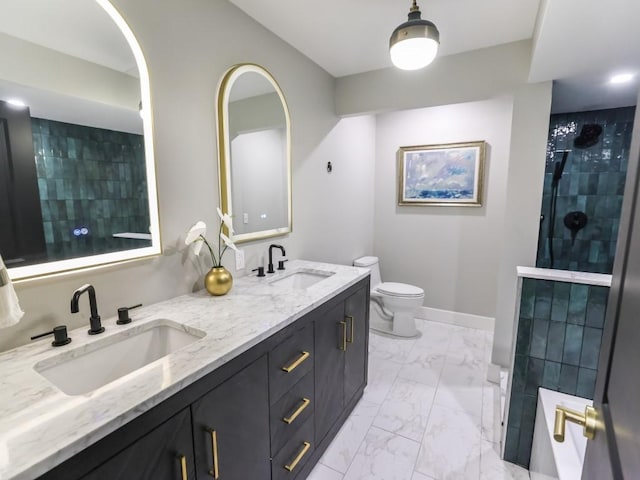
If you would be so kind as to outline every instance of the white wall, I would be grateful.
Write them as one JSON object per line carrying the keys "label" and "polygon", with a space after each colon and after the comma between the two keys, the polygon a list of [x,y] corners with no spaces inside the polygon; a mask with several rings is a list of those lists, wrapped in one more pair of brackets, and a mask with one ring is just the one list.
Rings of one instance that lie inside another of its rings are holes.
{"label": "white wall", "polygon": [[[354,259],[373,251],[373,214],[375,193],[373,187],[375,160],[375,119],[371,115],[342,119],[312,153],[304,163],[298,163],[294,168],[294,178],[298,179],[294,184],[294,229],[315,234],[296,237],[294,242],[302,258],[313,260],[328,259],[334,263],[351,264]],[[326,166],[330,160],[334,169],[328,174]]]}
{"label": "white wall", "polygon": [[[381,259],[381,272],[384,281],[400,281],[417,285],[425,290],[424,306],[491,317],[495,315],[496,287],[503,237],[505,205],[511,131],[512,97],[506,96],[489,100],[383,114],[377,117],[375,190],[374,251]],[[488,144],[484,183],[485,191],[482,208],[397,206],[397,170],[396,151],[401,146],[439,144],[483,140]]]}
{"label": "white wall", "polygon": [[539,228],[540,209],[543,186],[547,142],[550,114],[552,86],[551,82],[530,85],[523,85],[514,96],[509,168],[507,180],[508,184],[503,230],[503,246],[500,256],[492,362],[504,366],[510,366],[513,334],[516,323],[517,274],[516,266],[535,266]]}
{"label": "white wall", "polygon": [[[68,311],[72,290],[90,281],[96,288],[100,313],[104,319],[115,315],[117,307],[141,302],[147,304],[189,292],[201,284],[207,261],[198,264],[183,246],[184,232],[199,218],[212,226],[217,225],[215,207],[219,204],[215,128],[215,92],[219,79],[232,64],[252,61],[266,67],[278,81],[289,104],[292,122],[294,232],[287,237],[242,245],[247,251],[247,268],[255,268],[271,242],[282,243],[291,258],[301,257],[337,262],[349,262],[353,257],[371,249],[372,221],[371,183],[373,176],[373,120],[369,118],[339,120],[334,111],[334,79],[323,70],[226,1],[186,0],[172,2],[113,0],[134,31],[146,56],[151,79],[161,229],[164,254],[156,259],[87,272],[17,284],[16,289],[26,315],[18,325],[0,331],[0,351],[26,343],[29,336],[62,323],[74,328],[88,324],[88,301],[81,300],[81,313],[72,316]],[[325,163],[330,160],[336,165],[333,175],[326,174]],[[223,263],[233,268],[233,258],[229,254]]]}
{"label": "white wall", "polygon": [[438,58],[427,68],[416,71],[404,71],[394,68],[389,68],[338,78],[336,82],[336,110],[339,115],[350,115],[375,112],[382,112],[451,104],[489,99],[512,93],[527,81],[531,51],[531,41],[521,41]]}

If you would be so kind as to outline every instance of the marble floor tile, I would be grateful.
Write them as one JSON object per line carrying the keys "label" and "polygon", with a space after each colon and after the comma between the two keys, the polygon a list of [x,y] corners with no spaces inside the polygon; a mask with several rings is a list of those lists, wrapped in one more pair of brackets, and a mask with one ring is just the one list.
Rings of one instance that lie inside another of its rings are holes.
{"label": "marble floor tile", "polygon": [[308,478],[314,480],[524,480],[529,478],[528,471],[500,459],[499,444],[501,433],[500,403],[501,397],[499,386],[486,381],[487,367],[490,361],[493,335],[489,332],[417,319],[422,336],[415,339],[397,339],[370,332],[369,382],[364,396]]}
{"label": "marble floor tile", "polygon": [[309,475],[306,480],[342,480],[344,475],[324,465],[319,463],[316,466]]}
{"label": "marble floor tile", "polygon": [[407,355],[405,362],[399,372],[399,377],[408,380],[422,383],[431,386],[437,386],[439,381],[446,358],[446,352],[434,352],[429,347],[417,342]]}
{"label": "marble floor tile", "polygon": [[529,471],[517,465],[501,460],[499,452],[499,445],[483,440],[481,446],[480,480],[529,480],[530,476]]}
{"label": "marble floor tile", "polygon": [[500,442],[501,424],[500,393],[499,385],[487,382],[483,385],[482,418],[482,438],[493,443]]}
{"label": "marble floor tile", "polygon": [[370,356],[385,360],[401,363],[405,362],[408,354],[416,343],[416,339],[412,338],[398,338],[385,335],[371,330],[369,338],[369,346]]}
{"label": "marble floor tile", "polygon": [[422,335],[416,339],[416,344],[427,347],[429,351],[436,352],[446,352],[453,336],[456,330],[455,326],[435,322],[416,319],[416,327],[420,330]]}
{"label": "marble floor tile", "polygon": [[351,414],[321,458],[320,463],[334,470],[344,474],[350,466],[380,407],[380,405],[362,399]]}
{"label": "marble floor tile", "polygon": [[440,382],[451,387],[462,387],[481,386],[486,380],[486,368],[479,368],[476,364],[463,363],[465,364],[451,363],[448,358],[443,367]]}
{"label": "marble floor tile", "polygon": [[437,480],[432,477],[416,472],[414,472],[413,477],[412,476],[411,480]]}
{"label": "marble floor tile", "polygon": [[479,429],[481,424],[483,401],[483,390],[482,385],[462,386],[450,386],[444,383],[439,384],[434,400],[434,404],[450,408],[458,412],[463,413],[473,418],[477,421]]}
{"label": "marble floor tile", "polygon": [[415,470],[420,473],[442,480],[460,479],[469,480],[478,480],[480,473],[480,444],[481,440],[480,427],[477,423],[477,420],[445,407],[434,404],[417,460]]}
{"label": "marble floor tile", "polygon": [[368,370],[368,383],[364,393],[364,399],[379,405],[383,403],[397,376],[402,366],[401,364],[386,360],[380,359],[374,356],[370,356]]}
{"label": "marble floor tile", "polygon": [[344,480],[412,480],[413,470],[420,444],[400,436],[375,427],[371,427],[349,469],[344,477]]}
{"label": "marble floor tile", "polygon": [[375,426],[418,442],[420,442],[424,434],[436,389],[435,387],[409,381],[400,378],[396,380],[373,423]]}

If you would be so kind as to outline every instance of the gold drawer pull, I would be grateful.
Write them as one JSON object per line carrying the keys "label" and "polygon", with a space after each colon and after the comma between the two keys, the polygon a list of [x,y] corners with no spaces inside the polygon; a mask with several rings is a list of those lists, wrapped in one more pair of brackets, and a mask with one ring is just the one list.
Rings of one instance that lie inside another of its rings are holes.
{"label": "gold drawer pull", "polygon": [[307,452],[311,446],[312,445],[308,442],[303,442],[303,447],[301,450],[291,463],[283,467],[291,473],[303,457]]}
{"label": "gold drawer pull", "polygon": [[212,469],[207,473],[211,476],[216,480],[220,479],[219,478],[219,466],[218,452],[217,431],[210,429],[206,429],[209,434],[210,432],[212,443]]}
{"label": "gold drawer pull", "polygon": [[350,320],[350,338],[347,338],[347,342],[349,343],[353,343],[354,341],[354,317],[350,315],[347,315],[346,318]]}
{"label": "gold drawer pull", "polygon": [[292,363],[288,366],[282,367],[282,370],[287,373],[289,373],[299,366],[302,363],[310,356],[310,353],[306,351],[302,351],[300,356]]}
{"label": "gold drawer pull", "polygon": [[283,422],[290,424],[306,409],[311,402],[309,399],[303,397],[302,402],[298,408],[289,416],[283,418]]}
{"label": "gold drawer pull", "polygon": [[183,455],[179,455],[178,457],[180,461],[181,473],[181,480],[188,480],[186,457]]}
{"label": "gold drawer pull", "polygon": [[341,345],[339,346],[340,350],[345,351],[346,351],[347,347],[347,322],[343,321],[339,322],[342,327],[342,336]]}

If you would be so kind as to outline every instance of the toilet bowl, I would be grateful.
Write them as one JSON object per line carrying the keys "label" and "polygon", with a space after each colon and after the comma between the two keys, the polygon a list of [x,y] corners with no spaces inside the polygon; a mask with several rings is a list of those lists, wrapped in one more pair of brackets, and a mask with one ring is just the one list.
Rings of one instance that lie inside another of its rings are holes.
{"label": "toilet bowl", "polygon": [[414,337],[420,334],[416,327],[415,314],[418,308],[423,304],[424,292],[421,288],[411,285],[393,282],[382,282],[381,280],[378,257],[366,256],[354,260],[354,265],[371,270],[370,321],[370,329],[402,337]]}

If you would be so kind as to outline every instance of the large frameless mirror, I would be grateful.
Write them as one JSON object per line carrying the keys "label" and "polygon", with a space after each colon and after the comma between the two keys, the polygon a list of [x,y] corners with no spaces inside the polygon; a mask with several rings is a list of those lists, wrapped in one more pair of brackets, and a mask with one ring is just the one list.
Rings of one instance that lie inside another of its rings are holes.
{"label": "large frameless mirror", "polygon": [[156,255],[161,252],[151,118],[148,72],[142,52],[130,28],[108,0],[3,0],[0,6],[0,49],[4,53],[0,66],[0,252],[12,279],[16,280]]}
{"label": "large frameless mirror", "polygon": [[230,236],[234,242],[250,241],[290,233],[292,228],[291,193],[290,125],[289,111],[283,94],[275,79],[262,67],[252,64],[243,64],[232,67],[224,76],[218,89],[218,129],[219,171],[221,206],[223,212],[232,215],[235,232]]}

